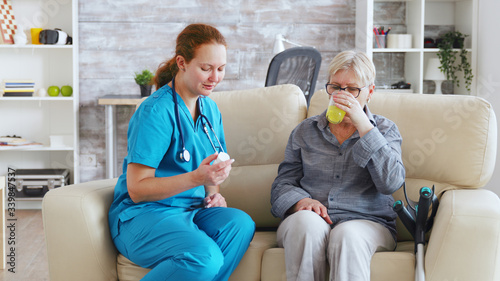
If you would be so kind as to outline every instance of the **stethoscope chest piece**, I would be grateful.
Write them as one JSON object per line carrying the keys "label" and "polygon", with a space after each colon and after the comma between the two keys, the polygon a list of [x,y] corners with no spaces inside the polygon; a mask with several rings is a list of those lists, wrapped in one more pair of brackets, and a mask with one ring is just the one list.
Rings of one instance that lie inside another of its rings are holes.
{"label": "stethoscope chest piece", "polygon": [[189,151],[187,149],[183,149],[181,153],[180,154],[181,161],[182,160],[186,162],[189,162],[191,157]]}

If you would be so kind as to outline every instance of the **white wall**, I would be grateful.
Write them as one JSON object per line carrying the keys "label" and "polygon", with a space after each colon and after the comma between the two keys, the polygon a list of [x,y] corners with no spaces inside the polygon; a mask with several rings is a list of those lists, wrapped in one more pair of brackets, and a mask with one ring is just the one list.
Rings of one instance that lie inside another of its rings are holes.
{"label": "white wall", "polygon": [[[498,130],[500,134],[500,50],[498,47],[500,44],[500,38],[498,30],[500,23],[500,17],[497,15],[500,10],[500,0],[479,0],[478,35],[478,68],[477,83],[478,95],[486,99],[492,104],[497,116]],[[492,178],[486,188],[491,190],[500,196],[500,150],[498,147],[497,156],[496,167]]]}

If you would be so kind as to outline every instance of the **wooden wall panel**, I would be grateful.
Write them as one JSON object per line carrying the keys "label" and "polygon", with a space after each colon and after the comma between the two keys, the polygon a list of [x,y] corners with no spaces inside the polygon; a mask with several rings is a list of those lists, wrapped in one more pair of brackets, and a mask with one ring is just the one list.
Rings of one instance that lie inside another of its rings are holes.
{"label": "wooden wall panel", "polygon": [[[323,59],[316,89],[321,89],[328,78],[327,73],[328,64],[338,52],[354,48],[355,26],[355,0],[274,0],[255,0],[251,1],[239,0],[220,1],[208,0],[185,0],[181,1],[163,0],[158,1],[132,0],[88,0],[79,2],[80,78],[80,148],[81,154],[96,154],[98,163],[97,167],[81,167],[81,178],[82,182],[105,177],[105,166],[104,107],[96,104],[100,96],[112,94],[139,95],[139,88],[133,80],[134,72],[147,68],[154,72],[160,63],[174,55],[176,35],[188,24],[198,22],[208,23],[217,27],[226,37],[228,44],[228,64],[224,81],[218,85],[217,91],[264,87],[268,65],[273,56],[272,50],[276,34],[283,34],[287,39],[306,46],[314,46],[321,52]],[[123,158],[126,151],[126,133],[129,118],[133,113],[133,108],[121,107],[117,111],[117,130],[120,155],[117,160],[120,173]],[[286,47],[292,47],[285,42]]]}
{"label": "wooden wall panel", "polygon": [[153,1],[143,0],[109,0],[105,1],[97,0],[87,0],[79,2],[80,14],[80,21],[87,22],[101,22],[105,21],[112,22],[179,22],[183,23],[192,22],[217,23],[224,22],[237,22],[239,18],[239,7],[242,1],[215,1],[211,0],[207,1],[189,0],[176,1],[168,0]]}
{"label": "wooden wall panel", "polygon": [[181,23],[150,23],[146,22],[138,23],[114,22],[80,22],[79,26],[80,30],[80,50],[86,50],[90,49],[95,50],[112,50],[119,51],[126,50],[151,49],[166,50],[173,54],[175,47],[175,39],[178,34],[186,25]]}
{"label": "wooden wall panel", "polygon": [[273,1],[261,0],[259,1],[241,1],[241,20],[243,23],[268,22],[277,22],[285,24],[289,23],[294,24],[309,24],[314,23],[331,24],[352,22],[355,15],[355,1],[335,0],[309,1],[296,1],[292,0],[286,1]]}

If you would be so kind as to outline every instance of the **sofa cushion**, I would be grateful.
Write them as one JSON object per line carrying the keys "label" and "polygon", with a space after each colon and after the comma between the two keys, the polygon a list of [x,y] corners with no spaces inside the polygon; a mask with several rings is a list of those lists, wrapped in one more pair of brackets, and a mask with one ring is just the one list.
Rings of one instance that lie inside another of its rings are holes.
{"label": "sofa cushion", "polygon": [[[415,256],[413,252],[413,242],[398,243],[396,251],[382,252],[377,252],[373,257],[371,263],[371,276],[370,280],[375,281],[413,281],[415,274]],[[262,274],[261,281],[267,281],[286,280],[285,255],[283,248],[272,248],[265,251],[262,261]],[[329,273],[328,271],[325,280],[328,280]]]}
{"label": "sofa cushion", "polygon": [[411,242],[398,243],[397,251],[389,252],[376,252],[372,258],[370,267],[371,281],[413,281],[415,276],[415,255],[413,251],[414,243]]}
{"label": "sofa cushion", "polygon": [[139,280],[145,276],[151,269],[148,268],[144,268],[137,265],[131,261],[121,254],[119,252],[117,259],[117,266],[118,280],[123,281],[135,281]]}
{"label": "sofa cushion", "polygon": [[230,277],[228,281],[239,281],[243,280],[248,281],[257,281],[261,280],[262,259],[265,251],[272,248],[277,247],[276,236],[276,232],[272,231],[257,231],[247,251],[243,257],[240,263]]}
{"label": "sofa cushion", "polygon": [[267,281],[286,280],[286,268],[285,263],[284,248],[272,248],[265,251],[262,260],[262,272],[261,281]]}

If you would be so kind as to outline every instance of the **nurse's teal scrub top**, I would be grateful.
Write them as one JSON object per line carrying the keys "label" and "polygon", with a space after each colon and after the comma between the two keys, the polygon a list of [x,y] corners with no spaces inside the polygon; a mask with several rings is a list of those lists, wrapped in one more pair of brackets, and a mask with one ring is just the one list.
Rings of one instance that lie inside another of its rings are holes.
{"label": "nurse's teal scrub top", "polygon": [[[204,186],[198,186],[168,198],[159,201],[135,203],[131,200],[127,190],[126,174],[128,163],[139,163],[156,169],[155,177],[168,177],[193,171],[198,168],[202,160],[215,152],[209,139],[202,126],[207,121],[200,117],[194,122],[188,109],[181,97],[176,92],[179,109],[180,125],[176,121],[175,105],[172,90],[167,84],[143,101],[130,120],[128,131],[128,155],[124,158],[123,173],[118,179],[114,192],[114,199],[109,212],[109,221],[112,238],[116,237],[119,233],[119,221],[123,222],[131,219],[138,214],[155,210],[159,208],[179,207],[189,209],[201,207],[205,196]],[[225,152],[226,148],[221,114],[215,102],[207,97],[199,97],[202,113],[208,118]],[[179,158],[182,150],[182,142],[179,131],[181,126],[186,148],[191,155],[191,159],[188,163]],[[208,132],[218,153],[222,151],[211,130],[207,125]]]}

